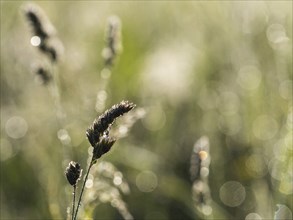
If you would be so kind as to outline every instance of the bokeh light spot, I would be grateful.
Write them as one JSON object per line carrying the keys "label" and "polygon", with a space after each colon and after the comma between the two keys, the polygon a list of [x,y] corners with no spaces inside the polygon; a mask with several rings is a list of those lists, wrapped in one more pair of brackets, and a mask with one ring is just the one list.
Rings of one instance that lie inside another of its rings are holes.
{"label": "bokeh light spot", "polygon": [[30,41],[31,45],[36,47],[40,45],[41,44],[41,40],[39,36],[33,36]]}
{"label": "bokeh light spot", "polygon": [[128,132],[128,130],[129,130],[127,126],[124,125],[120,125],[119,127],[119,131],[118,131],[121,136],[125,136]]}
{"label": "bokeh light spot", "polygon": [[27,123],[25,119],[19,116],[14,116],[7,120],[5,127],[6,132],[8,136],[14,139],[18,139],[23,137],[26,135],[28,128],[28,127]]}
{"label": "bokeh light spot", "polygon": [[212,211],[212,207],[208,205],[204,205],[202,208],[202,210],[203,214],[207,216],[211,215],[213,210]]}
{"label": "bokeh light spot", "polygon": [[245,218],[245,220],[262,220],[261,216],[259,214],[255,213],[249,213]]}
{"label": "bokeh light spot", "polygon": [[268,171],[266,163],[262,155],[253,154],[247,159],[245,164],[248,172],[250,175],[256,178],[259,178],[264,176]]}
{"label": "bokeh light spot", "polygon": [[[283,177],[279,186],[279,192],[286,195],[291,195],[293,192],[293,183],[292,172],[291,175],[290,174],[288,175],[283,175]],[[288,167],[292,167],[292,164],[291,162],[291,166]],[[291,170],[289,171],[293,172]]]}
{"label": "bokeh light spot", "polygon": [[95,107],[96,111],[98,111],[99,112],[104,110],[105,108],[105,102],[108,96],[107,92],[104,90],[102,90],[98,92],[97,95],[96,103]]}
{"label": "bokeh light spot", "polygon": [[188,44],[184,44],[183,42],[179,45],[174,43],[171,41],[164,46],[160,47],[154,51],[146,58],[145,65],[142,75],[143,77],[143,85],[147,92],[149,92],[156,97],[163,97],[172,103],[176,104],[176,102],[181,101],[190,91],[190,77],[192,70],[191,59],[193,62],[196,55],[193,47]]}
{"label": "bokeh light spot", "polygon": [[271,24],[268,28],[266,33],[268,40],[272,43],[279,43],[283,41],[287,41],[288,39],[287,35],[286,37],[286,32],[284,27],[280,24]]}
{"label": "bokeh light spot", "polygon": [[107,98],[107,92],[103,90],[102,90],[98,92],[97,97],[98,100],[105,101]]}
{"label": "bokeh light spot", "polygon": [[257,67],[248,65],[250,66],[244,66],[239,70],[237,79],[237,83],[244,89],[249,90],[253,90],[257,89],[260,84],[262,75],[260,71]]}
{"label": "bokeh light spot", "polygon": [[67,130],[63,129],[61,129],[57,132],[57,136],[60,141],[65,145],[69,144],[70,142],[71,144],[71,139],[69,135]]}
{"label": "bokeh light spot", "polygon": [[267,140],[273,138],[276,134],[278,130],[278,124],[276,120],[270,116],[268,115],[262,115],[258,117],[257,117],[253,123],[253,132],[256,137],[261,140]]}
{"label": "bokeh light spot", "polygon": [[280,139],[274,144],[273,149],[273,151],[275,156],[278,160],[283,161],[286,159],[286,153],[287,149],[285,143],[285,139]]}
{"label": "bokeh light spot", "polygon": [[136,184],[139,190],[143,192],[151,192],[157,187],[158,183],[158,182],[156,174],[151,171],[144,171],[140,173],[139,173],[136,178]]}
{"label": "bokeh light spot", "polygon": [[230,207],[236,207],[242,204],[243,201],[245,200],[246,194],[245,188],[243,187],[241,183],[234,181],[229,181],[225,183],[224,183],[220,189],[220,198],[222,202],[226,205]]}
{"label": "bokeh light spot", "polygon": [[279,171],[283,169],[283,166],[281,161],[277,159],[273,158],[269,163],[268,168],[270,174],[272,178],[276,179],[277,180],[281,180],[282,176],[282,173]]}
{"label": "bokeh light spot", "polygon": [[275,213],[275,218],[273,219],[280,220],[287,220],[292,219],[292,211],[285,205],[279,204],[277,205],[278,209]]}
{"label": "bokeh light spot", "polygon": [[201,152],[198,152],[200,159],[203,160],[207,159],[208,155],[208,152],[207,152],[203,150],[199,151]]}
{"label": "bokeh light spot", "polygon": [[209,173],[209,169],[206,167],[202,167],[200,170],[200,175],[203,177],[208,177]]}
{"label": "bokeh light spot", "polygon": [[92,179],[88,179],[86,182],[86,186],[85,184],[86,188],[92,188],[94,183]]}
{"label": "bokeh light spot", "polygon": [[122,184],[123,180],[122,182],[122,178],[123,176],[121,172],[115,172],[114,175],[113,181],[114,185],[118,186]]}
{"label": "bokeh light spot", "polygon": [[108,68],[104,68],[101,72],[101,78],[105,79],[109,79],[111,76],[111,72]]}
{"label": "bokeh light spot", "polygon": [[99,196],[99,200],[104,203],[109,202],[111,200],[111,196],[107,193],[106,192],[102,192]]}

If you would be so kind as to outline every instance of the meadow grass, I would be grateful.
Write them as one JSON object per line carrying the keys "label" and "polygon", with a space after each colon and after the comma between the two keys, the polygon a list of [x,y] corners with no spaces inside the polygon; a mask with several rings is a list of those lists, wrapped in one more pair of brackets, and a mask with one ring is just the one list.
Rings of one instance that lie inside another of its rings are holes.
{"label": "meadow grass", "polygon": [[[85,132],[94,118],[103,114],[106,108],[127,99],[143,107],[134,109],[119,119],[111,128],[112,138],[128,136],[116,143],[112,150],[100,158],[90,171],[77,217],[83,216],[96,219],[251,219],[290,219],[292,215],[292,10],[292,1],[243,1],[131,2],[38,2],[39,7],[30,6],[25,17],[23,13],[23,1],[1,1],[1,219],[65,219],[72,210],[72,187],[67,181],[64,172],[70,161],[77,161],[86,175],[95,147],[89,145]],[[193,151],[203,134],[209,141],[209,151]],[[90,145],[98,141],[95,132],[90,132]],[[114,43],[116,38],[123,42],[123,55],[121,43]],[[106,149],[95,152],[98,158]],[[30,19],[30,26],[25,22],[25,18]],[[114,141],[109,138],[108,147]],[[76,195],[81,195],[79,186]],[[32,39],[35,34],[40,37]]]}

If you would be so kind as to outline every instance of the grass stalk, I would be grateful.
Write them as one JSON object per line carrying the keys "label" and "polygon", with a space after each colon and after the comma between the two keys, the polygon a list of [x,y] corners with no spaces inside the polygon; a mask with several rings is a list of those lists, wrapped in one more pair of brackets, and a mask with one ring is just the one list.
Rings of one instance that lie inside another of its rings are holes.
{"label": "grass stalk", "polygon": [[[51,62],[51,71],[53,78],[52,83],[50,83],[50,88],[49,86],[50,94],[54,103],[56,119],[58,124],[58,128],[60,132],[60,130],[65,130],[66,124],[66,117],[67,117],[64,109],[61,103],[61,99],[60,97],[61,93],[59,87],[59,78],[57,68],[54,62]],[[60,139],[58,134],[58,139],[59,139],[63,147],[63,160],[68,160],[72,156],[70,151],[72,148],[70,142],[66,143],[66,144]],[[71,139],[68,133],[67,134],[69,139]]]}
{"label": "grass stalk", "polygon": [[85,186],[86,182],[88,178],[89,173],[91,168],[95,163],[94,158],[93,160],[93,156],[91,160],[91,161],[87,170],[86,175],[83,182],[83,186],[82,186],[79,198],[76,209],[73,219],[74,220],[78,219],[77,218],[78,211],[80,206],[81,201]]}
{"label": "grass stalk", "polygon": [[75,203],[76,193],[76,185],[74,185],[73,188],[73,195],[72,210],[72,220],[74,220]]}

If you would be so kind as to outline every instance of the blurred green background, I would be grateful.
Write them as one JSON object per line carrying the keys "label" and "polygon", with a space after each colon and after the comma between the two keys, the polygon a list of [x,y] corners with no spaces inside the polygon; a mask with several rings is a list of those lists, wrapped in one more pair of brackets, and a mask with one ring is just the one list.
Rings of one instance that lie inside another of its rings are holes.
{"label": "blurred green background", "polygon": [[[292,147],[293,114],[292,99],[292,1],[132,1],[39,1],[33,2],[42,8],[57,31],[57,35],[63,45],[61,60],[57,64],[61,104],[67,116],[61,124],[57,117],[54,102],[50,94],[50,85],[39,85],[32,70],[35,65],[46,63],[46,59],[30,42],[32,35],[22,10],[26,2],[18,1],[1,1],[1,219],[66,219],[67,208],[71,203],[71,188],[63,175],[69,160],[79,161],[85,171],[89,146],[84,132],[98,114],[95,108],[97,96],[105,100],[105,107],[108,108],[124,99],[132,101],[146,114],[134,124],[125,138],[117,141],[110,153],[101,158],[104,163],[109,162],[117,168],[116,174],[129,184],[130,193],[119,194],[134,218],[147,220],[184,219],[292,219],[293,200]],[[190,159],[194,144],[203,134],[209,138],[211,163],[209,171],[210,209],[208,215],[201,215],[192,198],[192,183],[189,172]],[[105,28],[110,15],[116,15],[121,19],[123,51],[116,61],[110,78],[104,80],[101,71],[104,67],[101,53],[105,45]],[[98,179],[106,181],[113,188],[99,192],[91,214],[87,216],[96,219],[123,219],[115,205],[115,201],[106,198],[120,185],[120,181],[100,172]],[[80,219],[88,213],[83,205]],[[98,189],[88,186],[87,192],[93,192]],[[122,118],[116,125],[124,125]]]}

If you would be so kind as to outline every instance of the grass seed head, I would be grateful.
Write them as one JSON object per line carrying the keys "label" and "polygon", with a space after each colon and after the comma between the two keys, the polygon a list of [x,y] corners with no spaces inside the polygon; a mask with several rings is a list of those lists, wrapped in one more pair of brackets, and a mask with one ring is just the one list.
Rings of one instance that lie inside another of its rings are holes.
{"label": "grass seed head", "polygon": [[82,170],[79,163],[72,161],[71,161],[66,169],[65,174],[69,183],[73,186],[76,185],[80,178],[82,173]]}
{"label": "grass seed head", "polygon": [[93,147],[100,141],[100,137],[108,130],[115,120],[117,118],[128,112],[134,108],[135,104],[132,103],[127,101],[123,101],[113,106],[100,116],[94,120],[93,124],[88,128],[86,134],[90,143]]}

